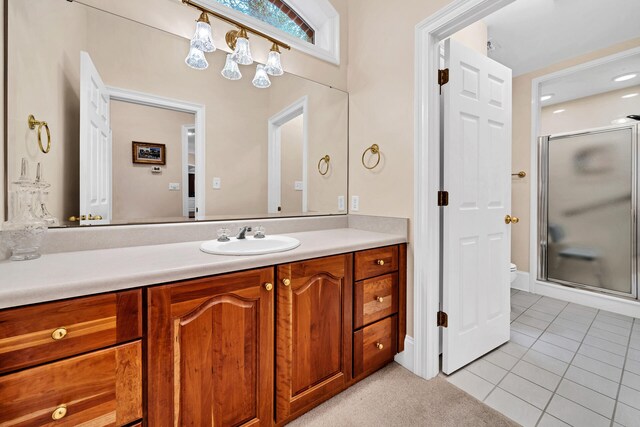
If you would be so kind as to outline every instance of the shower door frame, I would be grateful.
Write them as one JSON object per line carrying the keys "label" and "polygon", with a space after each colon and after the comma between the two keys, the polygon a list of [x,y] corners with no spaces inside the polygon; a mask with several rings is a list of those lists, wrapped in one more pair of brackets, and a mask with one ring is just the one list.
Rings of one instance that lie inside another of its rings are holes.
{"label": "shower door frame", "polygon": [[[638,143],[640,136],[640,124],[624,124],[591,129],[583,131],[562,133],[538,137],[537,147],[537,207],[538,211],[537,218],[537,260],[536,279],[543,282],[562,285],[596,292],[612,296],[620,297],[631,300],[638,300],[638,270],[639,266],[638,253],[639,236],[638,231],[638,185],[639,181],[638,158]],[[594,286],[558,279],[548,279],[548,199],[549,181],[548,177],[549,169],[549,143],[551,139],[585,136],[621,130],[631,129],[631,210],[630,214],[631,220],[631,293],[622,292]]]}

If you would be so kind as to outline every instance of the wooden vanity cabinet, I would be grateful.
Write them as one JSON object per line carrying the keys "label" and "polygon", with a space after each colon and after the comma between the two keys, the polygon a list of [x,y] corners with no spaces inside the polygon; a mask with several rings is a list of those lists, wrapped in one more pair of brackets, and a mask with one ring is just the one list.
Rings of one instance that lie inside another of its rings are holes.
{"label": "wooden vanity cabinet", "polygon": [[273,421],[273,316],[274,286],[273,267],[223,275],[149,288],[147,292],[148,306],[147,343],[147,418],[149,426],[228,426],[271,425]]}
{"label": "wooden vanity cabinet", "polygon": [[132,290],[8,309],[0,311],[0,402],[0,426],[47,425],[72,426],[82,425],[101,426],[119,426],[128,425],[143,417],[142,330],[142,290]]}
{"label": "wooden vanity cabinet", "polygon": [[352,274],[353,254],[346,254],[281,265],[277,267],[276,342],[276,422],[281,424],[303,413],[346,388],[351,380],[352,352]]}

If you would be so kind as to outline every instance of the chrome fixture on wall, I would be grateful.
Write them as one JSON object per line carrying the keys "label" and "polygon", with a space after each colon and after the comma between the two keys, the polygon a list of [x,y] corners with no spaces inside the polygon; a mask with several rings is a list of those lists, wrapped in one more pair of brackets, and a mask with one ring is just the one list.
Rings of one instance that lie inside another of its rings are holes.
{"label": "chrome fixture on wall", "polygon": [[204,53],[214,52],[216,48],[213,42],[212,29],[208,14],[239,28],[226,33],[225,40],[228,46],[232,49],[232,53],[227,55],[225,65],[221,73],[226,78],[230,80],[238,80],[243,77],[238,65],[250,65],[254,62],[251,51],[248,33],[252,33],[268,40],[273,43],[265,65],[260,64],[256,65],[256,72],[252,82],[256,88],[267,88],[272,84],[268,76],[280,76],[284,74],[281,62],[281,55],[280,48],[290,50],[290,46],[259,31],[245,25],[237,21],[198,4],[190,0],[182,0],[182,3],[200,10],[201,14],[196,23],[196,29],[190,44],[189,52],[185,60],[186,64],[194,69],[203,70],[209,66]]}

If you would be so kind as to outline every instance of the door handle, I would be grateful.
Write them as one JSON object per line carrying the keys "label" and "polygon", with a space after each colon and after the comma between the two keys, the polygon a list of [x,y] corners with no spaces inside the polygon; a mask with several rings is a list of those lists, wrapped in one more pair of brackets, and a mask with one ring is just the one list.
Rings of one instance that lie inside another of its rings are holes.
{"label": "door handle", "polygon": [[514,216],[506,215],[505,218],[505,223],[508,224],[516,224],[518,223],[520,219],[519,218]]}
{"label": "door handle", "polygon": [[90,214],[87,216],[83,215],[79,216],[72,216],[68,218],[69,221],[74,222],[82,221],[87,220],[93,221],[94,220],[101,220],[104,218],[103,217],[99,215],[94,216]]}

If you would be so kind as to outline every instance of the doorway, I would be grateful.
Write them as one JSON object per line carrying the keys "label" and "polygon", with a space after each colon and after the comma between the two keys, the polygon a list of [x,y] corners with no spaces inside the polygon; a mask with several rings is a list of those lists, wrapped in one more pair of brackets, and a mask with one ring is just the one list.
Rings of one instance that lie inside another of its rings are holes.
{"label": "doorway", "polygon": [[293,213],[306,213],[308,209],[307,193],[308,189],[308,100],[306,95],[274,115],[268,121],[268,214],[277,214],[282,212]]}

